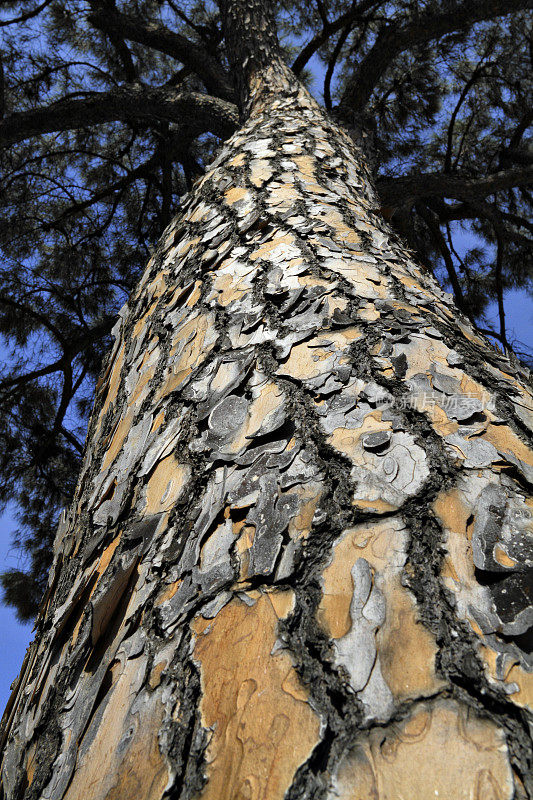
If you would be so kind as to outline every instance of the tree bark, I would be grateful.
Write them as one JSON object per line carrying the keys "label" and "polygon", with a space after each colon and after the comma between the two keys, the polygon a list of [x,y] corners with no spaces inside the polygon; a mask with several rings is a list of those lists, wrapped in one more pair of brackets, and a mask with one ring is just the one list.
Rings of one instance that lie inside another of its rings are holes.
{"label": "tree bark", "polygon": [[239,90],[246,118],[184,203],[180,216],[169,226],[116,327],[116,342],[100,382],[76,496],[59,527],[49,585],[31,646],[3,719],[2,798],[52,800],[158,798],[307,798],[447,800],[532,798],[530,712],[533,689],[531,642],[531,512],[533,400],[524,370],[477,335],[446,294],[419,267],[383,220],[367,169],[351,138],[330,120],[277,57],[275,38],[263,38],[260,56],[237,26],[256,24],[238,9],[263,5],[238,1],[224,10],[234,67],[241,62]]}

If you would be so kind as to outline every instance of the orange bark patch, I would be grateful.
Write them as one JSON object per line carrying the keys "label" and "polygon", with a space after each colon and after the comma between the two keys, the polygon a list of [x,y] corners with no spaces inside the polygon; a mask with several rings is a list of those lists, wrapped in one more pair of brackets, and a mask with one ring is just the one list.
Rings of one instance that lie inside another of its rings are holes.
{"label": "orange bark patch", "polygon": [[163,409],[164,410],[160,411],[154,419],[152,425],[150,433],[154,432],[159,429],[159,428],[163,423],[165,419],[165,410]]}
{"label": "orange bark patch", "polygon": [[235,800],[242,797],[257,800],[281,800],[292,781],[296,770],[310,754],[319,737],[319,720],[306,701],[307,693],[299,683],[290,656],[284,651],[270,655],[275,642],[278,617],[273,605],[278,604],[278,613],[286,611],[283,596],[261,595],[252,607],[236,599],[224,607],[213,621],[198,619],[193,626],[198,637],[194,653],[201,666],[203,696],[200,707],[204,727],[213,730],[207,753],[207,784],[201,796],[205,800]]}
{"label": "orange bark patch", "polygon": [[151,367],[145,368],[141,365],[140,369],[142,370],[134,389],[128,402],[140,405],[145,398],[147,393],[144,392],[144,389],[154,376],[156,368],[154,363]]}
{"label": "orange bark patch", "polygon": [[155,601],[155,606],[158,606],[169,600],[175,595],[179,588],[183,580],[180,579],[169,584],[162,590]]}
{"label": "orange bark patch", "polygon": [[233,440],[222,447],[220,451],[229,454],[235,454],[242,450],[249,442],[251,438],[257,433],[270,415],[280,408],[284,401],[283,394],[277,385],[269,381],[264,384],[261,388],[258,394],[249,405],[247,417],[239,429],[235,431]]}
{"label": "orange bark patch", "polygon": [[159,300],[155,299],[146,312],[135,324],[133,330],[133,335],[136,339],[148,323],[149,319],[155,310],[158,304]]}
{"label": "orange bark patch", "polygon": [[518,665],[514,665],[511,669],[507,677],[508,683],[515,683],[518,687],[518,691],[508,696],[511,701],[517,705],[533,711],[533,673],[528,673]]}
{"label": "orange bark patch", "polygon": [[174,506],[190,476],[190,467],[179,465],[172,453],[160,461],[154,470],[146,486],[146,506],[144,510],[144,514],[152,514],[169,510]]}
{"label": "orange bark patch", "polygon": [[[470,542],[471,536],[471,510],[463,494],[459,489],[455,488],[438,496],[433,505],[435,515],[446,530],[446,551],[441,573],[448,588],[456,591],[462,586],[472,587],[477,585]],[[469,618],[470,624],[474,627],[473,620]],[[479,632],[479,627],[475,626]]]}
{"label": "orange bark patch", "polygon": [[299,510],[297,515],[290,520],[288,529],[289,535],[293,538],[306,538],[311,530],[314,515],[324,490],[323,485],[315,481],[310,482],[296,487],[292,493],[297,495],[299,500]]}
{"label": "orange bark patch", "polygon": [[430,706],[422,706],[408,719],[399,724],[374,730],[355,749],[351,757],[345,760],[335,781],[335,797],[342,800],[509,800],[513,795],[513,781],[503,732],[490,721],[476,717],[465,708],[454,702],[441,702]]}
{"label": "orange bark patch", "polygon": [[242,199],[248,194],[249,194],[247,189],[243,187],[231,187],[225,195],[226,202],[231,205],[237,202]]}
{"label": "orange bark patch", "polygon": [[[273,606],[276,616],[280,619],[284,619],[293,611],[295,598],[293,591],[272,591],[267,593],[267,595]],[[302,689],[304,695],[303,699],[307,701],[307,693]],[[292,673],[296,676],[295,672]]]}
{"label": "orange bark patch", "polygon": [[37,764],[36,758],[37,752],[37,743],[34,741],[30,746],[28,750],[27,762],[26,767],[28,788],[33,781],[35,775],[35,771]]}
{"label": "orange bark patch", "polygon": [[457,488],[441,494],[436,499],[433,506],[435,513],[445,528],[465,536],[467,532],[467,524],[471,511],[464,501],[462,494]]}
{"label": "orange bark patch", "polygon": [[273,174],[270,161],[266,159],[253,159],[250,164],[250,182],[257,187],[262,186]]}
{"label": "orange bark patch", "polygon": [[250,254],[249,259],[254,262],[257,259],[267,257],[270,252],[281,245],[289,245],[294,244],[295,240],[293,234],[286,234],[272,239],[260,245],[260,247],[252,253]]}
{"label": "orange bark patch", "polygon": [[439,687],[446,683],[435,676],[435,660],[437,649],[433,636],[420,622],[414,597],[401,585],[400,577],[396,576],[388,581],[385,593],[387,606],[386,620],[376,635],[376,642],[379,655],[382,675],[395,698],[402,700],[419,697],[433,693]]}
{"label": "orange bark patch", "polygon": [[497,562],[506,567],[512,568],[512,567],[516,566],[516,562],[507,554],[503,548],[498,545],[496,545],[493,552],[494,558]]}
{"label": "orange bark patch", "polygon": [[[123,343],[112,365],[108,383],[107,386],[105,401],[100,414],[100,420],[104,417],[109,407],[115,400],[117,396],[119,387],[122,368],[124,362],[125,350],[125,346]],[[105,386],[105,378],[101,388]]]}
{"label": "orange bark patch", "polygon": [[161,676],[163,672],[168,665],[168,661],[164,660],[157,663],[152,669],[148,683],[150,688],[154,689],[161,684]]}
{"label": "orange bark patch", "polygon": [[405,559],[402,555],[405,544],[405,533],[399,520],[393,519],[368,525],[362,525],[347,531],[334,548],[333,560],[323,573],[324,590],[318,613],[319,621],[333,639],[340,639],[348,633],[352,626],[350,607],[353,591],[352,567],[359,558],[364,558],[373,569],[373,580],[384,596],[386,608],[385,620],[376,633],[376,644],[382,675],[395,698],[400,701],[431,694],[444,684],[435,674],[436,644],[432,635],[419,621],[416,603],[412,594],[401,585],[401,570]]}
{"label": "orange bark patch", "polygon": [[[332,369],[335,363],[340,364],[345,363],[339,356],[339,350],[346,348],[362,335],[359,329],[354,326],[343,330],[317,336],[309,341],[293,346],[289,356],[282,366],[277,370],[277,374],[288,375],[298,378],[312,378]],[[335,346],[331,350],[331,344]]]}
{"label": "orange bark patch", "polygon": [[382,411],[376,410],[366,415],[360,427],[356,428],[357,429],[340,427],[335,429],[328,438],[328,442],[336,449],[352,458],[355,461],[357,457],[355,450],[359,444],[362,437],[365,435],[382,431],[392,431],[392,426],[390,422],[382,420]]}
{"label": "orange bark patch", "polygon": [[319,621],[332,638],[337,639],[343,637],[351,629],[350,607],[353,591],[351,569],[358,558],[363,557],[379,571],[386,566],[386,555],[396,538],[401,549],[405,536],[401,533],[401,522],[394,518],[386,522],[377,523],[348,530],[334,547],[332,563],[323,571],[323,596],[318,609]]}
{"label": "orange bark patch", "polygon": [[249,572],[250,550],[253,544],[256,529],[254,525],[243,525],[240,529],[240,535],[236,545],[236,551],[239,557],[240,568],[239,581],[245,581],[250,577]]}
{"label": "orange bark patch", "polygon": [[402,351],[406,353],[407,363],[406,380],[417,374],[422,373],[430,376],[432,366],[438,365],[438,372],[448,376],[457,377],[457,371],[449,367],[447,363],[447,357],[451,351],[449,347],[442,341],[433,339],[429,338],[418,338],[403,346]]}
{"label": "orange bark patch", "polygon": [[507,424],[501,425],[490,424],[484,433],[483,438],[493,444],[503,457],[508,453],[519,459],[529,466],[533,466],[533,452],[510,428]]}
{"label": "orange bark patch", "polygon": [[129,408],[125,416],[120,420],[118,425],[114,432],[110,443],[102,463],[102,470],[105,470],[114,460],[120,451],[124,442],[129,434],[134,415],[135,409],[133,408]]}
{"label": "orange bark patch", "polygon": [[472,538],[473,522],[472,508],[468,505],[464,494],[457,488],[438,496],[433,507],[437,517],[447,532],[446,546],[447,554],[444,560],[442,572],[443,577],[452,578],[458,584],[477,587],[477,581],[475,576],[471,542]]}
{"label": "orange bark patch", "polygon": [[244,153],[240,153],[235,157],[229,161],[229,165],[231,166],[238,167],[243,165],[246,161],[246,154]]}
{"label": "orange bark patch", "polygon": [[357,314],[358,318],[368,322],[372,322],[380,318],[380,312],[376,310],[373,304],[369,304],[364,307],[359,308]]}
{"label": "orange bark patch", "polygon": [[146,293],[147,297],[152,298],[159,298],[167,288],[167,283],[166,278],[168,274],[168,270],[161,270],[155,277],[146,287]]}
{"label": "orange bark patch", "polygon": [[353,503],[354,506],[360,509],[369,510],[380,514],[387,513],[394,510],[396,506],[379,498],[372,500],[364,498],[356,498]]}
{"label": "orange bark patch", "polygon": [[533,673],[525,671],[520,664],[509,660],[498,678],[497,662],[499,654],[488,645],[482,644],[479,651],[490,681],[498,683],[500,687],[505,686],[507,700],[521,707],[533,712]]}
{"label": "orange bark patch", "polygon": [[487,340],[482,339],[482,338],[473,332],[471,328],[458,321],[457,320],[457,324],[466,338],[480,348],[487,350]]}
{"label": "orange bark patch", "polygon": [[100,557],[96,571],[99,576],[102,575],[109,565],[111,561],[113,555],[120,541],[123,532],[120,532],[105,549]]}
{"label": "orange bark patch", "polygon": [[170,353],[171,358],[177,356],[170,371],[159,390],[154,401],[156,403],[180,387],[192,372],[207,356],[211,350],[216,340],[216,332],[214,328],[214,316],[210,314],[195,316],[179,328]]}
{"label": "orange bark patch", "polygon": [[299,171],[304,175],[309,178],[314,177],[315,173],[315,161],[309,156],[298,156],[293,158],[293,162],[297,165]]}
{"label": "orange bark patch", "polygon": [[139,694],[145,672],[137,658],[126,662],[124,670],[110,691],[100,720],[97,714],[80,744],[75,773],[63,800],[130,800],[137,797],[146,800],[160,800],[169,778],[168,768],[159,750],[158,735],[165,710],[156,694],[145,695],[145,702],[136,704],[136,710],[132,711],[132,704]]}
{"label": "orange bark patch", "polygon": [[[223,273],[219,271],[215,276],[213,282],[213,291],[216,295],[217,303],[224,307],[239,299],[245,294],[251,290],[251,280],[254,270],[247,265],[239,271],[237,263],[233,262],[234,269]],[[222,265],[227,270],[228,265]]]}

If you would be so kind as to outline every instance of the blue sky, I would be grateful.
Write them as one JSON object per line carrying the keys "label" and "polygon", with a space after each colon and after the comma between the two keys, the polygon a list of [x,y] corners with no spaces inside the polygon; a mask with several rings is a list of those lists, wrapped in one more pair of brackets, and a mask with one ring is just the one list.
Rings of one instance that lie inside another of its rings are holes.
{"label": "blue sky", "polygon": [[[2,713],[10,693],[10,685],[17,676],[21,666],[25,651],[32,637],[32,624],[19,624],[12,610],[0,604],[0,634],[3,642],[0,648],[0,714]],[[20,556],[13,548],[11,544],[11,533],[16,526],[16,522],[9,510],[0,517],[0,571],[19,566]]]}

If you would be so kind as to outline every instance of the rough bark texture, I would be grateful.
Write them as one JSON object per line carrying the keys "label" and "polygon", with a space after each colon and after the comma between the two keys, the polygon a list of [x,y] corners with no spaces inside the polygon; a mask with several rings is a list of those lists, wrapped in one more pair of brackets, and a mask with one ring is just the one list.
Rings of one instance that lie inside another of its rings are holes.
{"label": "rough bark texture", "polygon": [[277,60],[250,73],[247,121],[227,143],[169,228],[116,329],[116,343],[100,384],[77,495],[59,528],[54,565],[37,632],[4,717],[2,778],[4,799],[82,800],[183,798],[273,800],[288,798],[499,800],[533,797],[529,706],[533,696],[531,641],[531,511],[533,402],[523,371],[480,338],[430,277],[421,271],[384,221],[360,152]]}

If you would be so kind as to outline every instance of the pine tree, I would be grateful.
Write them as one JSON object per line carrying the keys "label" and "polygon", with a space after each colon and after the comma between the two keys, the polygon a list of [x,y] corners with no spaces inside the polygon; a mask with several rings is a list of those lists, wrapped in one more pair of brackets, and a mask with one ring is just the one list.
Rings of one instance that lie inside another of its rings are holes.
{"label": "pine tree", "polygon": [[[2,786],[5,800],[99,798],[358,798],[506,798],[533,798],[530,727],[532,690],[531,512],[533,401],[526,368],[488,343],[387,222],[367,162],[364,129],[352,115],[348,129],[316,102],[283,59],[270,4],[260,0],[221,0],[222,33],[236,93],[216,102],[205,94],[179,98],[176,114],[225,116],[237,101],[241,120],[170,222],[114,329],[115,343],[100,378],[74,501],[59,523],[47,591],[39,612],[36,634],[2,721]],[[360,81],[345,80],[345,106],[363,104],[396,38],[383,37],[365,57]],[[438,13],[428,3],[427,18],[412,22],[425,30]],[[206,86],[218,77],[206,58],[202,68]],[[448,12],[475,14],[477,3],[444,9]],[[413,192],[414,178],[403,178],[393,191]],[[502,14],[503,3],[484,3],[484,13]]]}

